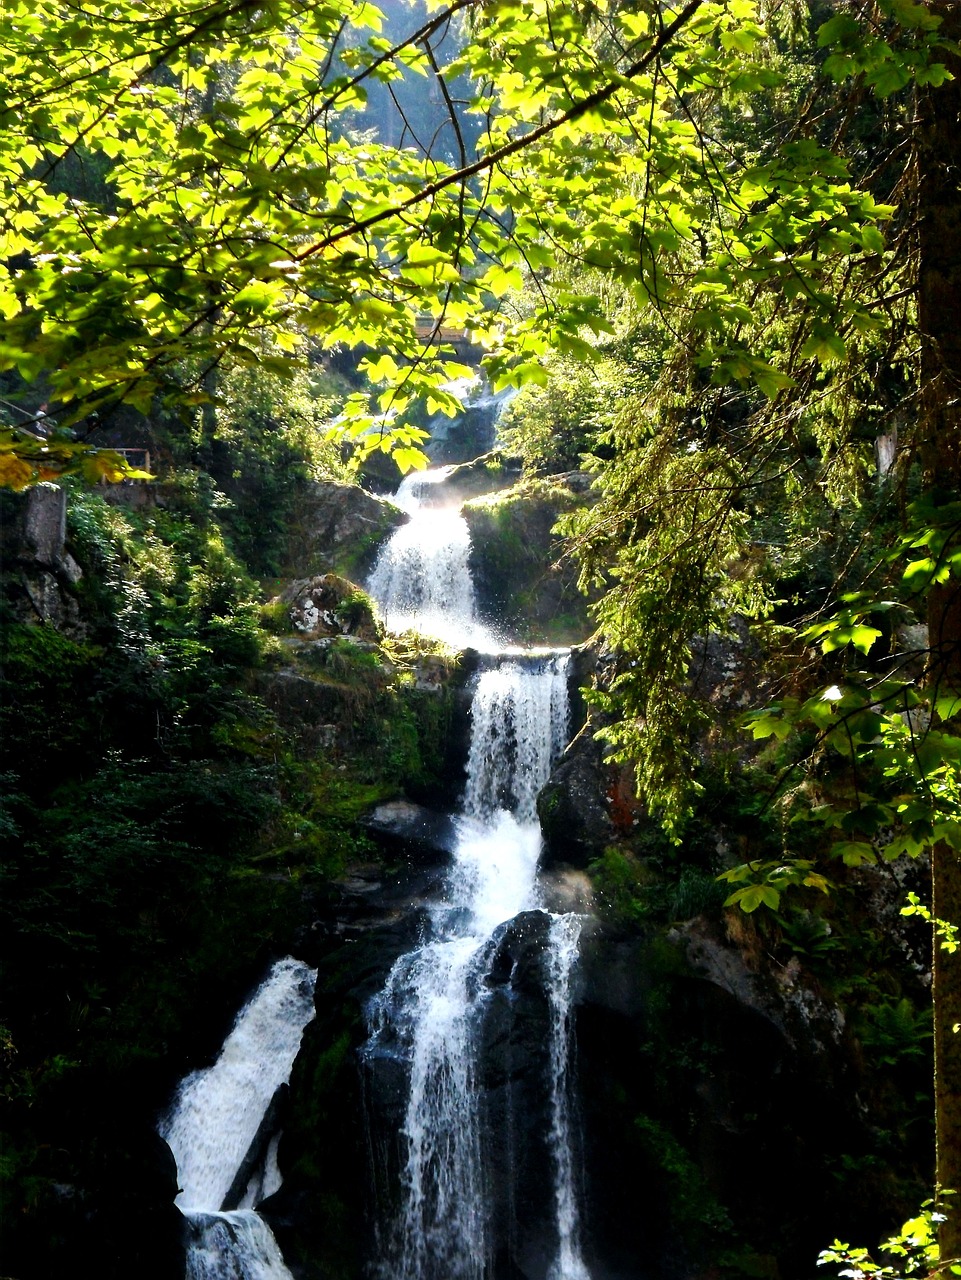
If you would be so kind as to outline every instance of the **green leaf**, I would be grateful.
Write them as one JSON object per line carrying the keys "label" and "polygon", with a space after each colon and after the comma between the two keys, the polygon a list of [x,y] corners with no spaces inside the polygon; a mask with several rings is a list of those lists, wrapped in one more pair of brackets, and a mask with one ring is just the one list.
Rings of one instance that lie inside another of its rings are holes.
{"label": "green leaf", "polygon": [[823,23],[818,29],[817,43],[820,48],[824,48],[830,45],[847,41],[860,39],[862,35],[862,30],[859,24],[850,14],[840,13]]}
{"label": "green leaf", "polygon": [[866,76],[867,82],[873,86],[878,97],[884,98],[901,89],[911,82],[911,74],[908,68],[892,59],[871,72]]}
{"label": "green leaf", "polygon": [[781,742],[788,737],[794,728],[793,722],[783,717],[780,710],[772,708],[765,711],[748,713],[744,719],[744,727],[749,729],[756,740],[774,735]]}
{"label": "green leaf", "polygon": [[802,346],[800,355],[805,359],[815,359],[822,364],[833,364],[844,360],[848,352],[844,340],[835,328],[821,321],[817,321],[813,324],[811,333]]}
{"label": "green leaf", "polygon": [[961,694],[949,693],[943,693],[936,697],[934,705],[937,715],[943,720],[949,720],[961,714]]}
{"label": "green leaf", "polygon": [[867,864],[877,864],[876,852],[871,844],[861,841],[841,841],[831,846],[831,856],[839,858],[849,867],[856,867]]}

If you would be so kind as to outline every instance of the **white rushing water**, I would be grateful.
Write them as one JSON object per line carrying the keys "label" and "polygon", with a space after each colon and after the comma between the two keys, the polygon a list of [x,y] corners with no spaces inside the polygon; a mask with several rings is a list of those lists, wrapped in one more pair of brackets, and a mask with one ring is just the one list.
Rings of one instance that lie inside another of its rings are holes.
{"label": "white rushing water", "polygon": [[[480,1042],[495,986],[493,966],[508,924],[523,912],[543,911],[536,876],[541,843],[535,800],[568,736],[568,655],[503,649],[479,620],[469,573],[469,533],[457,509],[431,501],[444,470],[407,479],[396,498],[413,517],[385,546],[368,584],[391,627],[431,632],[458,646],[471,645],[487,653],[475,684],[467,780],[456,845],[442,897],[429,908],[423,943],[398,959],[369,1011],[369,1037],[362,1056],[401,1063],[400,1188],[388,1220],[378,1224],[377,1280],[491,1280],[495,1273],[494,1187],[480,1070]],[[160,1129],[176,1156],[189,1237],[187,1280],[291,1280],[278,1246],[254,1206],[280,1185],[271,1103],[290,1074],[304,1028],[313,1016],[314,972],[295,960],[280,961],[241,1011],[216,1064],[185,1079]],[[553,1216],[551,1254],[540,1272],[546,1280],[591,1280],[581,1255],[572,1074],[572,975],[577,957],[580,917],[543,913],[543,990],[548,1016],[543,1073],[546,1125],[542,1181]]]}
{"label": "white rushing water", "polygon": [[281,1186],[276,1159],[277,1135],[266,1135],[261,1153],[257,1147],[268,1111],[279,1087],[288,1082],[305,1026],[314,1016],[313,996],[315,971],[299,961],[289,958],[279,961],[240,1012],[215,1064],[185,1078],[159,1127],[176,1160],[181,1191],[176,1201],[189,1220],[188,1280],[289,1280],[290,1276],[272,1234],[252,1206]]}
{"label": "white rushing water", "polygon": [[551,1006],[551,1148],[555,1166],[555,1200],[558,1237],[558,1249],[548,1280],[591,1280],[580,1253],[578,1183],[573,1155],[574,1137],[572,1118],[572,1083],[570,1065],[572,1053],[571,976],[577,958],[582,919],[572,913],[552,916],[550,932],[549,970]]}
{"label": "white rushing water", "polygon": [[471,710],[473,722],[464,807],[466,813],[482,820],[505,808],[526,824],[536,822],[536,796],[547,780],[551,765],[566,744],[568,722],[567,657],[554,655],[542,658],[504,658],[497,667],[482,673],[475,692]]}
{"label": "white rushing water", "polygon": [[[426,942],[395,962],[382,993],[371,1003],[366,1058],[371,1064],[383,1055],[406,1063],[406,1102],[401,1132],[401,1196],[393,1221],[381,1224],[375,1273],[382,1280],[484,1280],[492,1274],[491,1185],[486,1165],[478,1055],[484,1013],[492,994],[488,976],[503,926],[520,913],[540,907],[536,869],[542,842],[534,804],[568,735],[568,655],[501,650],[480,674],[474,691],[468,773],[458,839],[443,898],[431,907]],[[414,517],[386,547],[368,584],[392,628],[403,625],[497,653],[489,634],[478,644],[476,611],[468,574],[469,539],[457,513],[442,509],[444,534],[425,498],[445,470],[404,482],[397,499]],[[556,1248],[548,1280],[590,1280],[580,1254],[577,1182],[572,1151],[571,1046],[571,980],[580,929],[579,917],[550,917],[544,980],[551,1018],[546,1089],[549,1095],[550,1131],[546,1138],[554,1168],[544,1172],[554,1182]]]}
{"label": "white rushing water", "polygon": [[467,524],[457,502],[437,488],[452,470],[448,467],[406,476],[392,500],[412,518],[392,534],[377,558],[366,587],[378,603],[388,629],[399,633],[412,628],[443,640],[458,648],[473,647],[487,651],[497,647],[499,641],[479,619],[469,567],[470,538]]}

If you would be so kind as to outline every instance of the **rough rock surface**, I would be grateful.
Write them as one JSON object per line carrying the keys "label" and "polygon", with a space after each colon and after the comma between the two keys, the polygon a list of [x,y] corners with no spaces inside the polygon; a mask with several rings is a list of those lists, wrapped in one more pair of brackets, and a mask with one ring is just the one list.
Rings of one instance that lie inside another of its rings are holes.
{"label": "rough rock surface", "polygon": [[290,624],[302,637],[312,639],[330,636],[347,635],[369,643],[376,643],[381,636],[381,629],[374,616],[370,603],[351,581],[332,573],[306,578],[299,578],[290,583],[277,600],[287,606]]}
{"label": "rough rock surface", "polygon": [[436,486],[439,492],[463,502],[516,485],[521,478],[522,464],[519,459],[510,458],[494,450],[468,461],[451,466],[447,476]]}
{"label": "rough rock surface", "polygon": [[410,518],[387,500],[369,494],[357,486],[332,481],[311,483],[291,527],[286,559],[287,572],[293,574],[336,572],[359,581],[368,573],[381,546],[394,529]]}
{"label": "rough rock surface", "polygon": [[420,858],[446,862],[454,849],[457,836],[455,822],[449,815],[406,800],[396,800],[379,805],[362,821],[362,825],[379,839],[386,849],[414,855]]}
{"label": "rough rock surface", "polygon": [[82,576],[80,568],[66,548],[66,491],[51,483],[40,483],[21,495],[4,494],[4,517],[2,531],[2,565],[8,584],[7,594],[17,620],[28,623],[41,621],[74,638],[82,638],[86,632],[74,589]]}
{"label": "rough rock surface", "polygon": [[[537,803],[546,843],[545,864],[560,862],[582,867],[602,853],[607,845],[630,836],[645,819],[644,807],[636,798],[633,774],[629,766],[611,764],[595,734],[606,723],[603,714],[585,707],[579,691],[573,695],[573,704],[587,721],[555,767]],[[692,642],[691,689],[710,711],[709,726],[695,746],[705,761],[722,744],[746,759],[754,755],[758,747],[736,727],[746,707],[763,705],[769,690],[760,653],[743,620],[734,619],[729,634],[698,637]],[[617,673],[617,659],[610,651],[589,642],[573,650],[572,687],[607,687]]]}
{"label": "rough rock surface", "polygon": [[543,865],[567,864],[582,868],[601,854],[606,846],[619,838],[632,834],[641,813],[641,807],[636,799],[631,769],[606,761],[603,746],[594,735],[601,722],[596,713],[589,713],[580,690],[592,682],[609,680],[613,667],[612,655],[589,643],[573,649],[571,664],[571,697],[572,723],[581,727],[555,766],[546,785],[538,797],[537,807],[545,842]]}
{"label": "rough rock surface", "polygon": [[611,926],[586,930],[582,940],[577,1019],[577,1042],[584,1129],[587,1215],[603,1276],[675,1280],[695,1274],[693,1260],[704,1241],[730,1240],[748,1275],[807,1277],[832,1223],[855,1222],[868,1234],[885,1221],[880,1206],[833,1182],[830,1170],[875,1148],[869,1117],[857,1104],[858,1058],[837,1006],[799,964],[780,970],[755,946],[700,917],[665,937]]}
{"label": "rough rock surface", "polygon": [[453,420],[443,415],[437,415],[430,424],[431,437],[426,446],[426,451],[433,465],[469,462],[493,448],[495,442],[498,418],[504,403],[504,397],[503,393],[480,398],[474,402],[466,404]]}
{"label": "rough rock surface", "polygon": [[471,535],[470,563],[479,605],[486,616],[517,634],[527,634],[552,643],[573,643],[583,640],[592,629],[587,613],[587,601],[577,588],[577,568],[565,552],[563,541],[552,532],[559,516],[586,502],[585,492],[576,479],[580,472],[543,481],[533,481],[467,502],[463,509]]}
{"label": "rough rock surface", "polygon": [[588,725],[572,742],[552,772],[549,781],[538,797],[537,806],[546,844],[545,865],[565,863],[583,868],[620,834],[630,834],[637,805],[633,798],[626,771],[610,766],[604,761],[602,749]]}

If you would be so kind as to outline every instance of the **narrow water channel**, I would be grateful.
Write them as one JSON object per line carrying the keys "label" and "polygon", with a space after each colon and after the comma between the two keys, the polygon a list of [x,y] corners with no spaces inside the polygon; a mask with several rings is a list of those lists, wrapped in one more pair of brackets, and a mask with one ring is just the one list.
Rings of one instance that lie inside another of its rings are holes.
{"label": "narrow water channel", "polygon": [[[506,925],[522,914],[541,907],[536,870],[542,842],[534,803],[568,737],[568,654],[522,651],[504,645],[478,618],[468,571],[469,535],[457,508],[442,505],[443,470],[405,481],[397,498],[412,517],[384,548],[368,584],[391,625],[404,624],[462,646],[466,641],[486,652],[473,694],[471,744],[457,841],[443,896],[432,906],[424,944],[399,958],[369,1012],[370,1035],[364,1053],[376,1088],[378,1058],[400,1061],[407,1091],[398,1143],[399,1195],[386,1197],[374,1271],[379,1280],[491,1280],[504,1254],[496,1203],[505,1198],[488,1153],[497,1145],[484,1130],[490,1122],[480,1081],[480,1056],[492,990],[491,972]],[[573,1157],[570,984],[580,926],[578,916],[557,915],[543,935],[542,978],[550,1010],[547,1054],[541,1086],[546,1096],[548,1166],[539,1173],[553,1185],[553,1243],[540,1268],[547,1280],[588,1280],[581,1254],[576,1162]],[[524,1204],[523,1188],[508,1188],[511,1203]]]}

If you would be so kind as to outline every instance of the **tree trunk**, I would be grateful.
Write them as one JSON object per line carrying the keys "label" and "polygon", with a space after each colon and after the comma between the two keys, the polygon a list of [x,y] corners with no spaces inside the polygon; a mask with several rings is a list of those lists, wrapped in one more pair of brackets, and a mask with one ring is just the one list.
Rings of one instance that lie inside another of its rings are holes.
{"label": "tree trunk", "polygon": [[[919,244],[918,317],[921,341],[921,455],[927,492],[943,491],[945,497],[961,497],[961,58],[942,54],[955,78],[942,86],[920,92],[917,141],[919,172]],[[961,1258],[961,1083],[961,1035],[953,1030],[961,1021],[961,951],[952,955],[942,950],[935,937],[933,972],[937,1186],[954,1190],[959,1193],[949,1204],[949,1218],[940,1231],[942,1260]],[[961,691],[961,585],[954,579],[931,590],[928,603],[929,685]],[[961,856],[947,844],[939,844],[932,853],[933,911],[936,918],[961,924]],[[941,33],[954,41],[961,39],[961,4],[935,0],[928,7],[943,18]]]}

